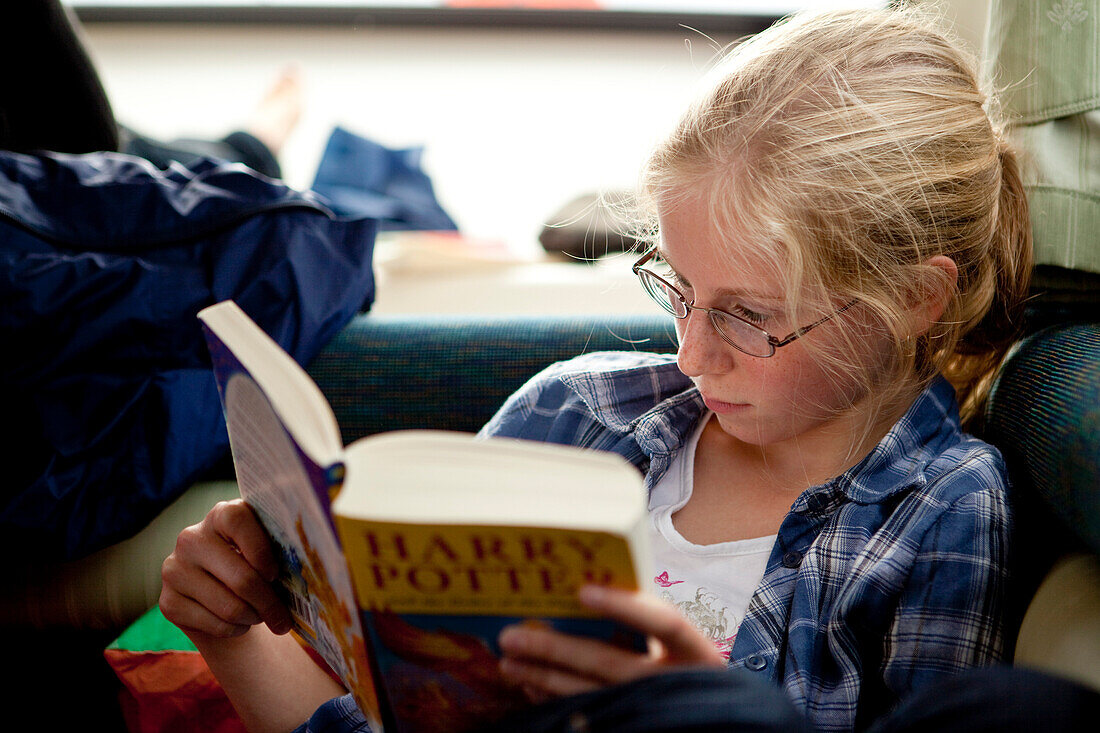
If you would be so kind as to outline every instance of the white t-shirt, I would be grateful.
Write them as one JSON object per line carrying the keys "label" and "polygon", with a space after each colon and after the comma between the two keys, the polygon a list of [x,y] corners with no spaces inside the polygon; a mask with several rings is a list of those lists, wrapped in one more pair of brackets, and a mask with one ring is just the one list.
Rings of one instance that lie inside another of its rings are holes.
{"label": "white t-shirt", "polygon": [[706,415],[651,492],[649,501],[651,538],[650,542],[657,574],[653,579],[657,594],[674,605],[728,656],[751,598],[762,578],[777,535],[705,545],[690,543],[673,526],[672,515],[686,504],[692,493],[696,449],[703,429],[713,413]]}

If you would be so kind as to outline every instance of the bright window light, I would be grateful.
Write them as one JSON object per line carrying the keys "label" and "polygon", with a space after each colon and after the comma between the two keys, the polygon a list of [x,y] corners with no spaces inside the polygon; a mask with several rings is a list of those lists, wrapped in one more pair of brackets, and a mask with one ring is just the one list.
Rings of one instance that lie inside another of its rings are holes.
{"label": "bright window light", "polygon": [[[887,4],[885,0],[756,0],[596,0],[592,3],[573,0],[560,0],[562,11],[575,11],[594,4],[597,10],[631,12],[730,14],[735,15],[770,15],[785,14],[802,9],[823,9],[861,7],[880,7]],[[445,8],[449,6],[475,7],[477,3],[466,0],[451,3],[446,0],[62,0],[65,4],[75,7],[156,7],[172,8],[189,7],[324,7]],[[516,0],[514,9],[549,9],[547,0],[535,3]],[[498,2],[485,2],[485,9],[509,10]]]}

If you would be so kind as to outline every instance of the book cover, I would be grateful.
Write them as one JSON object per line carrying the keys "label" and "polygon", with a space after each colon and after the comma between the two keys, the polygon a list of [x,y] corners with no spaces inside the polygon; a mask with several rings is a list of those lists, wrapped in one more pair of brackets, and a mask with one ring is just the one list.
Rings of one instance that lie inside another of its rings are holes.
{"label": "book cover", "polygon": [[[268,394],[274,388],[269,375],[255,375],[218,335],[219,315],[237,318],[245,316],[234,306],[229,310],[200,312],[224,410],[237,479],[242,498],[250,505],[267,531],[280,556],[279,591],[293,617],[296,633],[309,643],[350,690],[368,719],[377,724],[381,718],[350,576],[335,534],[330,513],[330,499],[339,490],[345,473],[342,461],[321,465],[308,454],[289,431]],[[256,359],[246,359],[256,366]]]}
{"label": "book cover", "polygon": [[439,431],[402,431],[367,437],[342,448],[332,409],[307,373],[230,301],[201,311],[223,402],[241,495],[255,511],[280,553],[283,568],[279,582],[299,633],[343,680],[376,731],[464,731],[529,704],[522,694],[502,679],[496,640],[502,628],[513,623],[543,624],[644,651],[645,636],[590,613],[577,600],[580,585],[590,582],[637,590],[648,566],[644,526],[647,514],[642,476],[621,457],[568,447]]}
{"label": "book cover", "polygon": [[337,513],[337,524],[341,535],[384,696],[395,719],[388,722],[400,731],[462,731],[528,704],[522,694],[504,681],[498,669],[500,653],[496,640],[503,627],[517,623],[549,625],[566,632],[600,638],[644,651],[644,638],[607,620],[593,617],[577,600],[577,590],[588,581],[632,589],[638,586],[627,538],[606,533],[541,527],[420,525],[343,518]]}
{"label": "book cover", "polygon": [[435,431],[409,431],[376,436],[348,448],[348,480],[370,485],[369,491],[344,490],[331,508],[352,576],[362,621],[374,659],[385,722],[401,731],[462,731],[528,704],[500,675],[498,637],[504,626],[519,623],[546,625],[644,651],[644,636],[593,614],[580,604],[577,593],[585,582],[636,590],[648,557],[644,550],[646,517],[645,492],[639,472],[617,456],[568,447],[499,438],[481,439]]}

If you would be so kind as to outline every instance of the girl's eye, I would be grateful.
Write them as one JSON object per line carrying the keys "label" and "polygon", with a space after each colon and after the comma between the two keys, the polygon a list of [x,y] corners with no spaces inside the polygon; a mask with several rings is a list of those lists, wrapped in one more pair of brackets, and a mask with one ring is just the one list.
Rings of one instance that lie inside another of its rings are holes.
{"label": "girl's eye", "polygon": [[669,280],[684,297],[690,302],[694,303],[694,295],[692,287],[689,283],[675,273],[671,273]]}
{"label": "girl's eye", "polygon": [[691,298],[691,285],[685,280],[674,270],[667,263],[660,259],[656,259],[654,263],[654,272],[667,282],[672,285],[690,300]]}
{"label": "girl's eye", "polygon": [[756,325],[762,325],[768,320],[768,316],[751,310],[735,303],[731,308],[729,312],[740,317],[747,321]]}
{"label": "girl's eye", "polygon": [[663,259],[655,258],[652,263],[652,270],[654,272],[670,282],[677,282],[681,281],[678,275]]}

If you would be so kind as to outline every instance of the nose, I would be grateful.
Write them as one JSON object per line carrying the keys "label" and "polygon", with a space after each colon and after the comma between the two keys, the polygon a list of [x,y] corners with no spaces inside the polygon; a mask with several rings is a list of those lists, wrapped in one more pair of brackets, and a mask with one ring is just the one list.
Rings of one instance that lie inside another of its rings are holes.
{"label": "nose", "polygon": [[677,355],[677,363],[680,370],[688,377],[697,377],[709,374],[723,373],[733,368],[735,357],[735,350],[723,340],[714,328],[707,313],[701,310],[690,310],[686,318],[677,320],[676,327],[679,344]]}

